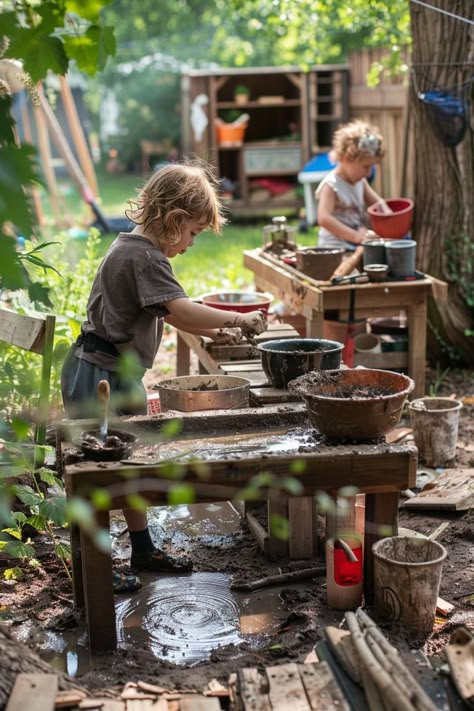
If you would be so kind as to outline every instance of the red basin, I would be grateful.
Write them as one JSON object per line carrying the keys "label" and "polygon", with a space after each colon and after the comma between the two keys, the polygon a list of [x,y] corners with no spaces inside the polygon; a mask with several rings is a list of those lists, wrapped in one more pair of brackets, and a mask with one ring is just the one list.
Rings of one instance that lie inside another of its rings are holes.
{"label": "red basin", "polygon": [[234,291],[218,292],[205,294],[200,297],[202,304],[223,310],[227,310],[242,313],[246,313],[257,310],[260,310],[267,314],[270,305],[273,300],[272,294],[254,292]]}
{"label": "red basin", "polygon": [[414,204],[412,200],[405,198],[394,198],[385,201],[394,214],[384,214],[381,210],[380,203],[376,203],[368,207],[368,212],[372,227],[376,234],[385,239],[398,239],[402,238],[409,232],[412,223]]}

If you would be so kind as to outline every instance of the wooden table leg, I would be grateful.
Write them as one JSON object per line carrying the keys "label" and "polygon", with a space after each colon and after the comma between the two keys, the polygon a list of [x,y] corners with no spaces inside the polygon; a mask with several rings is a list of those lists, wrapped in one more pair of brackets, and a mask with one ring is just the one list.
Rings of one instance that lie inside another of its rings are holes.
{"label": "wooden table leg", "polygon": [[425,394],[425,369],[426,349],[427,333],[426,335],[427,313],[426,294],[424,300],[420,303],[410,304],[407,308],[409,336],[408,353],[408,361],[409,375],[415,382],[415,388],[413,393],[413,397],[423,397]]}
{"label": "wooden table leg", "polygon": [[190,371],[190,348],[181,336],[178,330],[177,337],[176,366],[176,370],[177,376],[189,375]]}
{"label": "wooden table leg", "polygon": [[[84,590],[89,646],[91,652],[106,651],[116,649],[117,643],[114,598],[112,575],[112,563],[111,552],[105,552],[97,547],[92,539],[85,532],[81,531],[82,566],[84,584]],[[110,534],[109,511],[95,513],[98,526]]]}
{"label": "wooden table leg", "polygon": [[271,560],[278,560],[288,558],[289,544],[288,540],[283,540],[275,536],[272,530],[272,518],[274,514],[283,517],[288,518],[288,499],[284,498],[276,498],[267,500],[268,524],[268,533],[269,537],[268,542],[268,555]]}
{"label": "wooden table leg", "polygon": [[324,313],[320,312],[312,311],[311,318],[306,318],[306,338],[317,338],[319,339],[323,337],[323,329]]}
{"label": "wooden table leg", "polygon": [[313,496],[308,497],[293,497],[288,500],[289,538],[289,559],[308,559],[312,558],[314,554],[313,545],[314,540],[313,527],[313,511],[314,505]]}
{"label": "wooden table leg", "polygon": [[72,567],[73,589],[75,607],[80,610],[84,608],[84,592],[82,566],[81,545],[81,541],[80,530],[78,524],[71,524],[70,529],[71,563]]}
{"label": "wooden table leg", "polygon": [[364,556],[364,594],[365,602],[370,604],[373,600],[374,594],[374,564],[372,552],[372,545],[378,540],[385,537],[398,534],[398,514],[399,492],[387,492],[389,493],[371,494],[366,494],[365,513]]}

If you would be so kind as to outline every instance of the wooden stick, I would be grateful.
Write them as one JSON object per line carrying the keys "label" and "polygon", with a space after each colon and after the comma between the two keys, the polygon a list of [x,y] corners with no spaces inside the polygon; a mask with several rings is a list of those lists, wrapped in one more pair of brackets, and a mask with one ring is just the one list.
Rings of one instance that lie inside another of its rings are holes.
{"label": "wooden stick", "polygon": [[382,667],[367,644],[364,633],[360,629],[356,615],[352,612],[347,611],[345,615],[348,627],[351,633],[353,642],[359,655],[360,661],[363,666],[386,700],[390,708],[399,709],[404,709],[404,711],[416,711],[415,706],[411,702],[409,697],[405,695],[403,689],[398,686],[387,671]]}
{"label": "wooden stick", "polygon": [[363,246],[359,245],[354,252],[354,253],[345,259],[341,263],[331,276],[330,280],[331,279],[337,276],[345,276],[351,273],[354,269],[358,267],[362,259],[363,253]]}
{"label": "wooden stick", "polygon": [[91,189],[94,195],[98,196],[98,188],[96,174],[89,150],[79,118],[73,95],[66,77],[59,75],[60,86],[60,90],[67,119],[70,129],[72,138],[82,170]]}
{"label": "wooden stick", "polygon": [[364,611],[359,608],[356,613],[356,617],[361,625],[363,626],[367,642],[375,656],[377,657],[384,668],[399,679],[403,680],[403,684],[410,693],[410,698],[414,701],[416,708],[422,711],[436,711],[431,700],[414,678],[401,659],[397,650],[391,645],[377,626],[373,621]]}
{"label": "wooden stick", "polygon": [[254,591],[262,588],[297,580],[301,580],[312,577],[318,577],[326,574],[326,566],[319,566],[300,570],[298,570],[271,576],[244,583],[237,581],[231,584],[230,588],[233,590],[248,591]]}

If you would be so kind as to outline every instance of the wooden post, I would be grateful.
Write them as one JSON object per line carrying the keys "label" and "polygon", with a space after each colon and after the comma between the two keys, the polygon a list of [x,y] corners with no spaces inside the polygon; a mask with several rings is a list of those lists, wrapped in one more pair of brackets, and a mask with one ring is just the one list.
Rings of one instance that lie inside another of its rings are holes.
{"label": "wooden post", "polygon": [[[31,185],[29,189],[32,199],[37,221],[38,226],[42,226],[44,222],[44,217],[39,192],[36,185]],[[32,138],[31,126],[27,107],[25,103],[22,103],[20,110],[21,117],[25,142],[31,144],[33,143]]]}
{"label": "wooden post", "polygon": [[38,145],[41,159],[42,169],[45,177],[49,192],[53,214],[56,223],[60,223],[61,213],[58,198],[56,179],[54,171],[51,162],[51,151],[47,126],[43,112],[40,109],[35,112],[38,136]]}
{"label": "wooden post", "polygon": [[60,87],[61,95],[68,123],[71,131],[71,135],[82,170],[91,189],[95,196],[99,194],[96,175],[94,167],[80,122],[77,110],[71,90],[66,77],[59,75]]}

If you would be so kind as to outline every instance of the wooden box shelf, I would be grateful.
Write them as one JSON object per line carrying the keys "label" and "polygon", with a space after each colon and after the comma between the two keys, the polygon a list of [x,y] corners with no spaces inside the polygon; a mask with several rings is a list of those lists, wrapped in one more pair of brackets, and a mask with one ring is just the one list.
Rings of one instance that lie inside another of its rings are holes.
{"label": "wooden box shelf", "polygon": [[[304,164],[317,152],[325,149],[335,127],[348,119],[348,81],[349,71],[347,65],[317,65],[305,73],[298,67],[258,67],[215,71],[192,71],[182,76],[182,122],[183,152],[197,154],[216,163],[219,178],[226,178],[231,187],[228,194],[230,209],[242,212],[258,209],[264,210],[294,208],[303,203],[296,191],[298,184],[297,177]],[[241,113],[249,113],[249,118],[242,146],[220,146],[217,139],[216,118],[230,123]],[[209,99],[204,109],[209,123],[198,141],[191,126],[191,110],[196,97],[203,94]],[[250,90],[246,100],[237,102],[233,94],[238,85],[244,85]],[[266,182],[263,186],[257,182],[264,178]]]}

